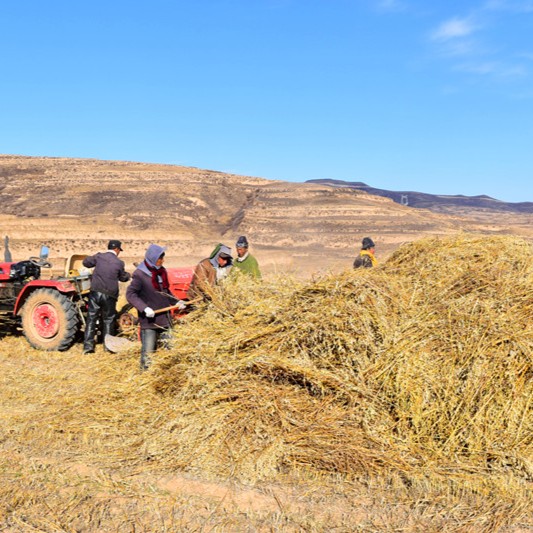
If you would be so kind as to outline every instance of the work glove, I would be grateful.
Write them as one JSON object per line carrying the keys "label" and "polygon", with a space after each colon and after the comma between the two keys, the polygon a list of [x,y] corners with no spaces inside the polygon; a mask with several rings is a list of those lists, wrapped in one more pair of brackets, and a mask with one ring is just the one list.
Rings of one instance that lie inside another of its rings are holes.
{"label": "work glove", "polygon": [[178,302],[176,304],[177,309],[181,311],[185,310],[187,306],[185,302],[182,300],[178,300]]}
{"label": "work glove", "polygon": [[149,307],[147,307],[144,309],[144,313],[147,318],[151,318],[155,317],[155,313],[153,309]]}

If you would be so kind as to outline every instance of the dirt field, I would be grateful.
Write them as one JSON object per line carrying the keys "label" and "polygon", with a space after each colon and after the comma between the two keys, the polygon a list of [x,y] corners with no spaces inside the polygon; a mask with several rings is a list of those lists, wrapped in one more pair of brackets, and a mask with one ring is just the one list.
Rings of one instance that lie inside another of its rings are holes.
{"label": "dirt field", "polygon": [[[119,162],[0,156],[0,170],[7,179],[1,189],[0,236],[8,235],[15,261],[37,255],[42,243],[51,247],[52,276],[62,272],[68,255],[100,251],[111,237],[122,239],[129,271],[151,241],[168,246],[167,266],[187,266],[199,262],[218,241],[233,244],[238,235],[247,235],[265,276],[264,286],[234,289],[228,305],[214,305],[191,325],[178,329],[175,349],[150,372],[138,371],[138,349],[122,354],[106,354],[99,345],[94,356],[83,355],[79,342],[64,353],[33,350],[19,333],[0,331],[0,532],[311,531],[524,533],[533,531],[531,460],[523,450],[531,439],[531,261],[526,243],[515,244],[515,236],[533,241],[533,216],[477,211],[443,215],[402,206],[386,199],[314,185],[284,183],[180,167]],[[388,273],[352,273],[351,265],[363,236],[373,236],[381,265],[399,249],[403,256]],[[503,237],[477,250],[465,237],[472,234]],[[454,354],[456,366],[447,368],[448,354]],[[506,387],[490,388],[501,380]]]}

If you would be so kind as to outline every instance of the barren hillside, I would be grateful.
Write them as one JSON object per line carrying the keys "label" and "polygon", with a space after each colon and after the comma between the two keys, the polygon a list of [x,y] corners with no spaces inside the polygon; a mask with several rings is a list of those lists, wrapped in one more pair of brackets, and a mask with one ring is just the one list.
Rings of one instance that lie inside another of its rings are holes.
{"label": "barren hillside", "polygon": [[389,198],[401,204],[413,207],[430,209],[432,212],[453,214],[466,211],[467,213],[484,215],[488,212],[503,214],[516,213],[533,214],[533,202],[520,202],[514,203],[506,202],[484,195],[473,196],[432,194],[414,191],[393,191],[371,187],[364,183],[330,179],[308,179],[308,183],[322,184],[337,188],[347,188],[366,192],[370,194]]}
{"label": "barren hillside", "polygon": [[73,253],[92,253],[102,248],[109,238],[119,238],[125,243],[124,259],[130,264],[139,259],[150,241],[168,245],[169,266],[196,264],[221,240],[232,247],[238,235],[246,234],[265,272],[290,271],[304,277],[319,270],[331,269],[337,271],[350,267],[362,237],[369,235],[377,242],[377,258],[385,258],[403,242],[416,240],[425,236],[442,235],[463,231],[516,234],[533,239],[532,216],[526,214],[471,216],[464,212],[455,215],[434,213],[400,205],[389,199],[350,189],[336,189],[320,184],[282,182],[180,166],[97,160],[0,155],[1,198],[0,227],[3,235],[10,235],[13,257],[20,260],[37,253],[40,244],[48,243],[55,266],[62,265],[65,257]]}

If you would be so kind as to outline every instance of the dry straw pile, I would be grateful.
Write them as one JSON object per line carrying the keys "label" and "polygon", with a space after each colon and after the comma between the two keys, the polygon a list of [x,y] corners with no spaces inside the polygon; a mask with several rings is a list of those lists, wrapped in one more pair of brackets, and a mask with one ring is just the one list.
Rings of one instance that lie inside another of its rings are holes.
{"label": "dry straw pile", "polygon": [[510,495],[527,494],[533,478],[533,255],[531,245],[519,239],[458,236],[452,239],[424,240],[401,247],[382,268],[347,272],[300,285],[285,281],[258,284],[242,279],[227,285],[207,309],[202,309],[176,330],[175,347],[158,368],[155,384],[164,401],[172,402],[175,415],[163,455],[171,465],[246,480],[276,479],[282,473],[304,472],[313,476],[333,473],[355,478],[377,475],[399,477],[407,483],[466,484],[476,491],[497,489]]}
{"label": "dry straw pile", "polygon": [[[143,374],[138,373],[137,350],[122,356],[100,352],[90,359],[81,355],[81,345],[61,354],[31,350],[22,338],[2,340],[0,388],[0,475],[0,525],[14,531],[354,531],[517,531],[533,526],[533,253],[531,244],[513,237],[461,237],[420,241],[403,246],[381,267],[322,277],[307,283],[285,278],[255,282],[245,277],[229,280],[209,305],[196,311],[175,328],[174,348],[156,353],[154,368]],[[226,498],[191,493],[192,481],[170,494],[160,477],[184,474],[191,480],[237,480],[270,492],[272,487],[298,487],[299,497],[252,513],[220,502]]]}

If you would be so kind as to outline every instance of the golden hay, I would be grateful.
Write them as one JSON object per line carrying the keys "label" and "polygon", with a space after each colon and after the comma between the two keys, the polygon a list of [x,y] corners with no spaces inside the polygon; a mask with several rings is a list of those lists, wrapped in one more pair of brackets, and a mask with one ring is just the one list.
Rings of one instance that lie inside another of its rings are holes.
{"label": "golden hay", "polygon": [[247,479],[273,479],[278,473],[300,468],[358,476],[372,472],[389,473],[399,471],[409,476],[431,475],[461,478],[465,474],[484,476],[510,476],[520,484],[533,480],[532,446],[533,260],[531,245],[517,239],[460,236],[454,239],[425,240],[400,248],[382,268],[330,276],[284,291],[276,282],[258,284],[241,278],[227,285],[216,301],[176,329],[175,347],[158,368],[155,387],[175,408],[175,433],[168,445],[192,467]]}
{"label": "golden hay", "polygon": [[[138,353],[106,354],[99,348],[95,357],[82,356],[80,345],[63,354],[30,350],[22,338],[8,340],[1,351],[0,465],[0,525],[14,531],[151,531],[156,519],[162,531],[232,530],[283,531],[367,530],[494,531],[511,527],[533,527],[533,253],[530,243],[510,237],[460,237],[419,241],[402,247],[381,267],[322,277],[306,284],[286,277],[258,282],[243,276],[228,281],[208,305],[192,313],[176,327],[172,350],[157,352],[153,369],[141,375],[138,370]],[[168,493],[158,476],[184,474],[197,479],[237,480],[260,487],[300,484],[299,502],[263,508],[254,513],[238,505],[221,508],[224,498]],[[362,511],[361,493],[370,511]]]}

